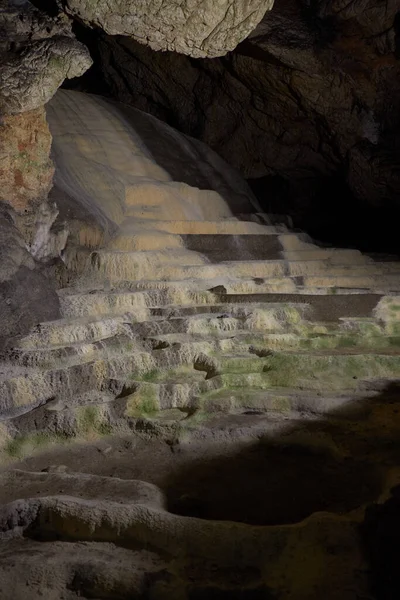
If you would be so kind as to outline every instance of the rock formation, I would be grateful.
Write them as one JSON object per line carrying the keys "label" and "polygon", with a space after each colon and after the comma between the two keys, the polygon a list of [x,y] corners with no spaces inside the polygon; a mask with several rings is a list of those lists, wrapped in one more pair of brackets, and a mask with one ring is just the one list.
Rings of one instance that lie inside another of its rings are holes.
{"label": "rock formation", "polygon": [[[241,177],[214,152],[197,140],[180,134],[167,125],[147,114],[120,104],[107,101],[97,96],[60,91],[47,107],[47,113],[53,136],[53,156],[58,166],[55,179],[56,187],[71,195],[77,201],[85,204],[89,211],[101,207],[103,215],[116,224],[120,224],[126,214],[127,189],[140,185],[153,186],[156,195],[156,188],[171,190],[171,211],[174,193],[177,201],[175,218],[180,219],[193,217],[205,219],[232,215],[232,209],[235,213],[257,211],[255,198]],[[143,194],[143,203],[147,203],[150,193]],[[201,194],[200,190],[204,190],[203,195],[206,201],[201,202],[198,198]],[[94,135],[96,140],[95,146],[91,141]],[[190,200],[190,193],[198,195]]]}
{"label": "rock formation", "polygon": [[14,114],[29,111],[43,106],[53,95],[65,78],[80,77],[92,63],[87,49],[75,39],[71,31],[71,25],[64,16],[51,18],[40,12],[28,2],[18,3],[9,0],[3,4],[0,14],[0,50],[2,61],[0,72],[0,114]]}
{"label": "rock formation", "polygon": [[172,0],[164,0],[160,2],[155,0],[121,0],[92,2],[87,0],[63,0],[61,4],[66,13],[92,27],[97,27],[112,35],[126,35],[156,50],[168,50],[186,54],[195,57],[214,57],[223,55],[232,50],[251,32],[260,21],[265,13],[272,7],[273,0],[220,0],[216,2],[200,0],[187,0],[177,3]]}
{"label": "rock formation", "polygon": [[10,205],[19,213],[32,210],[31,204],[35,205],[46,199],[51,186],[52,166],[49,158],[51,139],[47,126],[43,106],[53,95],[66,77],[78,77],[92,64],[87,49],[73,38],[69,21],[63,16],[51,18],[38,11],[28,1],[17,5],[10,0],[2,4],[0,15],[0,53],[1,57],[0,80],[0,114],[2,118],[0,133],[1,152],[0,177],[1,184],[0,200]]}
{"label": "rock formation", "polygon": [[[0,596],[14,598],[127,598],[179,599],[242,598],[289,600],[353,600],[355,594],[367,597],[382,569],[375,553],[367,553],[388,511],[371,508],[373,519],[366,517],[364,538],[358,534],[368,504],[387,501],[390,489],[398,482],[398,419],[400,263],[377,262],[357,251],[319,248],[308,236],[268,224],[268,216],[258,212],[250,188],[211,150],[144,113],[95,96],[60,89],[47,106],[56,172],[52,196],[70,231],[60,258],[48,269],[58,290],[32,288],[30,299],[48,305],[41,322],[33,325],[29,302],[22,303],[28,323],[12,322],[12,309],[22,291],[7,284],[6,334],[0,357],[0,482]],[[16,245],[11,222],[2,235],[7,270],[24,280],[34,268],[34,261],[22,242]],[[40,251],[40,239],[47,240],[52,213],[39,215],[42,234],[30,249]]]}
{"label": "rock formation", "polygon": [[59,318],[59,301],[54,289],[54,285],[42,274],[36,268],[34,258],[29,251],[21,234],[16,227],[8,211],[2,209],[0,213],[0,255],[1,259],[0,280],[0,321],[1,325],[0,340],[0,349],[11,338],[18,334],[23,334],[39,321]]}
{"label": "rock formation", "polygon": [[0,269],[2,330],[0,344],[13,333],[21,333],[40,319],[58,316],[58,301],[54,291],[54,285],[46,279],[34,259],[48,261],[59,255],[66,243],[67,230],[59,227],[57,231],[49,233],[58,213],[56,206],[48,204],[47,198],[51,188],[54,169],[50,157],[51,137],[46,120],[44,105],[53,95],[66,77],[80,76],[92,64],[87,48],[77,41],[72,33],[70,24],[65,16],[49,17],[35,8],[28,2],[14,2],[7,0],[0,5],[0,215],[2,262]]}
{"label": "rock formation", "polygon": [[0,128],[0,143],[2,151],[0,159],[0,200],[9,205],[19,214],[32,211],[32,207],[35,207],[46,199],[51,187],[54,169],[50,157],[51,137],[46,120],[45,111],[42,107],[15,115],[9,115],[3,116]]}
{"label": "rock formation", "polygon": [[[269,2],[91,2],[72,0],[55,1],[48,16],[21,0],[1,5],[2,61],[0,68],[0,470],[0,598],[16,600],[104,599],[181,600],[393,600],[400,592],[396,573],[399,487],[400,263],[391,257],[366,255],[355,249],[325,247],[262,211],[250,188],[230,162],[261,187],[272,183],[281,196],[323,191],[337,174],[363,207],[374,204],[384,207],[396,201],[398,26],[395,3],[376,6],[369,0],[347,4],[280,2],[232,54],[210,61],[193,57],[222,55],[237,44],[271,6]],[[57,88],[65,77],[79,76],[90,63],[88,52],[74,37],[89,41],[96,63],[93,72],[75,84],[85,89],[102,70],[113,94],[175,123],[182,133],[151,115],[104,97]],[[176,49],[191,56],[152,52],[149,47]],[[188,131],[222,151],[228,162]]]}
{"label": "rock formation", "polygon": [[343,212],[353,205],[353,213],[382,214],[380,227],[385,225],[385,214],[396,218],[400,185],[398,166],[399,136],[400,79],[398,6],[395,0],[383,5],[373,1],[348,3],[344,8],[336,2],[311,3],[283,0],[277,2],[247,39],[226,57],[213,60],[197,60],[171,53],[155,53],[127,37],[99,35],[93,46],[98,62],[98,73],[104,77],[113,96],[165,120],[182,131],[203,140],[234,166],[247,178],[260,180],[260,195],[266,209],[275,212],[289,210],[298,217],[302,227],[312,226],[318,212],[320,229],[334,217],[336,228],[340,227]]}

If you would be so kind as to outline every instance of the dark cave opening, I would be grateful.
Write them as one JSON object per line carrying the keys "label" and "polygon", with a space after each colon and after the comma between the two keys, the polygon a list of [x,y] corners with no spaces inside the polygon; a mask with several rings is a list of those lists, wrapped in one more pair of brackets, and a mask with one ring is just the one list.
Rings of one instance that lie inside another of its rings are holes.
{"label": "dark cave opening", "polygon": [[395,39],[395,55],[397,59],[400,59],[400,11],[399,11],[396,16],[394,21]]}
{"label": "dark cave opening", "polygon": [[342,171],[330,176],[312,179],[307,182],[291,182],[279,176],[271,176],[247,181],[266,213],[289,216],[294,228],[307,232],[315,240],[323,246],[332,246],[357,249],[368,254],[380,255],[380,260],[394,256],[400,255],[400,247],[397,230],[400,217],[400,208],[393,205],[385,206],[370,206],[354,196],[346,182]]}
{"label": "dark cave opening", "polygon": [[77,78],[65,79],[61,87],[62,88],[100,95],[109,98],[113,97],[110,87],[105,80],[104,75],[101,69],[101,63],[98,48],[98,39],[101,34],[101,32],[95,28],[92,29],[74,20],[72,27],[75,37],[81,42],[86,45],[90,52],[91,57],[93,61],[92,65],[81,77]]}
{"label": "dark cave opening", "polygon": [[46,0],[32,0],[31,3],[33,5],[44,13],[52,17],[59,15],[60,11],[60,10],[56,2],[54,2]]}

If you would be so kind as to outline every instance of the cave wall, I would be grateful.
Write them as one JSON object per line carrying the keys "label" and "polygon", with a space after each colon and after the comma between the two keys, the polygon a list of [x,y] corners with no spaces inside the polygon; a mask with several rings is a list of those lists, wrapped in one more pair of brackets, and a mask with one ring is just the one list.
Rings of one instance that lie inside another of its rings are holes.
{"label": "cave wall", "polygon": [[91,65],[90,55],[85,46],[76,40],[67,17],[62,15],[50,17],[38,10],[29,2],[16,2],[5,0],[0,7],[0,149],[0,201],[9,206],[18,213],[31,213],[45,200],[50,189],[53,172],[50,156],[51,137],[45,118],[44,105],[54,94],[65,78],[78,77]]}
{"label": "cave wall", "polygon": [[9,205],[18,213],[29,211],[29,207],[38,202],[45,200],[50,189],[54,170],[50,158],[51,138],[46,119],[44,108],[40,107],[20,114],[3,116],[0,131],[0,146],[5,150],[0,157],[0,200]]}
{"label": "cave wall", "polygon": [[5,0],[0,4],[0,319],[1,323],[0,348],[10,336],[26,332],[34,323],[59,317],[59,303],[54,284],[46,275],[46,264],[58,256],[65,244],[68,234],[67,230],[59,227],[57,233],[50,231],[58,216],[58,208],[47,198],[51,189],[54,169],[50,156],[51,136],[46,119],[44,105],[53,95],[66,77],[80,76],[91,64],[90,52],[74,37],[69,20],[63,15],[50,17],[38,10],[30,2]]}

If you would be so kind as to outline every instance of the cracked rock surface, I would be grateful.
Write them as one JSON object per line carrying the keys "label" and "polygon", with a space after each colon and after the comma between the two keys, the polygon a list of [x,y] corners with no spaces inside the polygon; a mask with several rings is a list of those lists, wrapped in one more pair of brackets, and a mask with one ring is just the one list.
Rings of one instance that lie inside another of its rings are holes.
{"label": "cracked rock surface", "polygon": [[101,0],[97,2],[90,0],[64,0],[62,4],[64,11],[88,25],[100,28],[109,34],[129,36],[141,43],[149,46],[154,50],[169,50],[189,55],[196,58],[221,56],[234,49],[255,27],[273,4],[273,0],[220,0],[216,3],[212,0],[185,0],[181,3],[170,0]]}
{"label": "cracked rock surface", "polygon": [[92,63],[89,53],[85,46],[76,40],[72,34],[70,25],[65,17],[48,17],[36,9],[28,2],[21,4],[8,0],[0,8],[0,49],[1,61],[0,74],[0,114],[13,114],[32,110],[43,106],[54,94],[65,78],[80,77]]}

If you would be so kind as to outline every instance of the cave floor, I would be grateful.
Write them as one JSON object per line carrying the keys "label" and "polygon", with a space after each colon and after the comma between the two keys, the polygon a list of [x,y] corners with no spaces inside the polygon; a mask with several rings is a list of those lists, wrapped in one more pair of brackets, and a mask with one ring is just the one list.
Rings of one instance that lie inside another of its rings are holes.
{"label": "cave floor", "polygon": [[[23,536],[14,535],[0,551],[0,560],[5,582],[2,592],[5,599],[10,585],[19,590],[14,578],[17,571],[30,598],[176,598],[344,598],[369,597],[373,570],[366,557],[367,548],[360,530],[367,505],[388,498],[389,490],[400,483],[400,382],[381,382],[328,414],[287,411],[238,410],[209,414],[200,421],[183,426],[176,408],[136,420],[130,432],[102,436],[94,429],[74,439],[66,439],[62,444],[54,440],[46,448],[29,448],[27,457],[4,464],[1,473],[0,503],[9,509],[3,512],[2,531],[17,528],[30,520]],[[338,585],[332,587],[332,573]]]}

